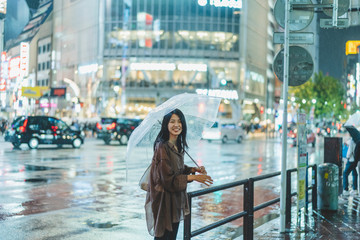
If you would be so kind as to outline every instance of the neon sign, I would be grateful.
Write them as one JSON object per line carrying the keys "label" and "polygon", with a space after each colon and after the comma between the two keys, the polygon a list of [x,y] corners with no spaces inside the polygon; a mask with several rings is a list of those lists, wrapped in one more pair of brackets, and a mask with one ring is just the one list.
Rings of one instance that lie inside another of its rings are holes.
{"label": "neon sign", "polygon": [[9,71],[8,74],[10,79],[12,79],[20,76],[20,56],[16,56],[18,57],[11,58],[9,61],[9,68],[8,66]]}
{"label": "neon sign", "polygon": [[236,90],[229,90],[211,89],[196,89],[196,93],[200,95],[206,95],[216,97],[225,98],[223,99],[237,100],[238,98],[238,94]]}
{"label": "neon sign", "polygon": [[242,7],[242,0],[198,0],[198,4],[201,6],[205,6],[209,4],[209,5],[217,7],[225,7],[237,9],[241,9]]}
{"label": "neon sign", "polygon": [[29,43],[27,42],[21,42],[20,47],[20,76],[23,77],[27,76],[29,73]]}

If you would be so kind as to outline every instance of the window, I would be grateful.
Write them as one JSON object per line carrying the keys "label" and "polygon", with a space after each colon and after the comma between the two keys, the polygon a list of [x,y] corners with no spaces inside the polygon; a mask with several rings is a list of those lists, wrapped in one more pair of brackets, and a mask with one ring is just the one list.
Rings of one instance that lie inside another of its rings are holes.
{"label": "window", "polygon": [[45,53],[46,51],[46,47],[47,46],[43,45],[42,52]]}
{"label": "window", "polygon": [[68,127],[66,123],[60,120],[55,120],[55,126],[57,126],[59,130],[64,130],[68,129]]}
{"label": "window", "polygon": [[51,44],[49,42],[47,45],[47,51],[50,52]]}
{"label": "window", "polygon": [[39,46],[38,49],[38,54],[41,54],[41,46]]}
{"label": "window", "polygon": [[39,63],[38,66],[38,71],[41,71],[41,63]]}
{"label": "window", "polygon": [[50,61],[47,61],[47,69],[50,69]]}
{"label": "window", "polygon": [[45,62],[43,62],[42,65],[42,69],[45,70]]}

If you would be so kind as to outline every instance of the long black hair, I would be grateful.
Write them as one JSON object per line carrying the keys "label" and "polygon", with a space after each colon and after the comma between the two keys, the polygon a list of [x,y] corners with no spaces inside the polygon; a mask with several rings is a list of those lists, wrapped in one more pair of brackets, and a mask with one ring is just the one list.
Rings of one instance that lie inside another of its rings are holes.
{"label": "long black hair", "polygon": [[168,129],[168,125],[170,121],[172,115],[174,114],[178,116],[181,122],[182,126],[182,130],[176,141],[176,145],[179,151],[179,152],[183,152],[188,146],[186,141],[187,127],[185,117],[183,113],[178,109],[175,109],[164,116],[162,122],[161,129],[154,143],[154,149],[155,151],[156,144],[159,142],[165,142],[169,140],[170,134]]}

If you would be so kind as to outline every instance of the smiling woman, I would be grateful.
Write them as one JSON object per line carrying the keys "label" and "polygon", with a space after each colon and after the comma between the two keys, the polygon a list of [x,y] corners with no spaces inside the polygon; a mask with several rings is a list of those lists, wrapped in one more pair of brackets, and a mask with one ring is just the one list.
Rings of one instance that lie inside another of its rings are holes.
{"label": "smiling woman", "polygon": [[[148,190],[145,204],[147,224],[149,233],[155,236],[155,240],[172,239],[176,239],[179,223],[183,219],[185,215],[189,214],[189,207],[186,189],[188,182],[196,181],[209,186],[214,181],[208,176],[204,167],[189,167],[184,164],[184,156],[185,150],[188,146],[186,140],[187,126],[184,114],[178,108],[164,115],[162,123],[161,129],[154,143],[154,154],[150,170],[150,177],[148,183]],[[201,175],[194,175],[197,171]]]}

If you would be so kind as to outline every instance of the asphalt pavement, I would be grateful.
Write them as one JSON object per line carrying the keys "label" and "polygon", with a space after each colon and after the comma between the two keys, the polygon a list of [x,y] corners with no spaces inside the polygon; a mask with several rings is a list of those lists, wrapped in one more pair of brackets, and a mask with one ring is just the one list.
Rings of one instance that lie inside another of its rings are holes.
{"label": "asphalt pavement", "polygon": [[[21,149],[13,149],[10,143],[6,143],[0,138],[0,240],[7,240],[29,239],[33,240],[62,239],[123,239],[140,240],[153,239],[147,234],[143,207],[145,194],[138,186],[136,182],[126,181],[126,165],[124,159],[126,147],[116,144],[106,145],[102,142],[95,139],[86,139],[85,144],[79,150],[68,147],[58,149],[54,146],[42,146],[36,150],[29,150],[27,146],[21,146]],[[241,144],[233,143],[228,144],[200,142],[198,146],[193,147],[190,153],[200,164],[204,164],[214,180],[216,186],[233,181],[275,172],[280,170],[281,162],[281,144],[279,139],[275,138],[265,141],[262,134],[257,134],[246,139]],[[191,228],[196,229],[230,214],[238,209],[229,206],[234,203],[240,204],[231,193],[223,192],[205,197],[193,206],[194,217]],[[224,225],[206,234],[202,234],[193,239],[234,239],[239,236],[240,222],[236,222]],[[272,197],[279,194],[279,179],[273,182],[267,182],[259,186],[259,194],[267,197]],[[321,143],[314,148],[309,148],[310,153],[310,163],[315,163],[321,156]],[[147,162],[140,162],[131,169],[133,173],[142,174],[143,168],[147,166]],[[290,160],[296,158],[296,149],[289,146],[288,155]],[[203,187],[195,183],[190,185],[188,191],[196,190]],[[183,239],[183,223],[180,224],[178,239]],[[263,216],[271,214],[276,216],[278,209],[274,208],[272,212],[262,212]],[[296,161],[289,161],[288,168],[296,167]],[[271,221],[268,219],[262,223]]]}

